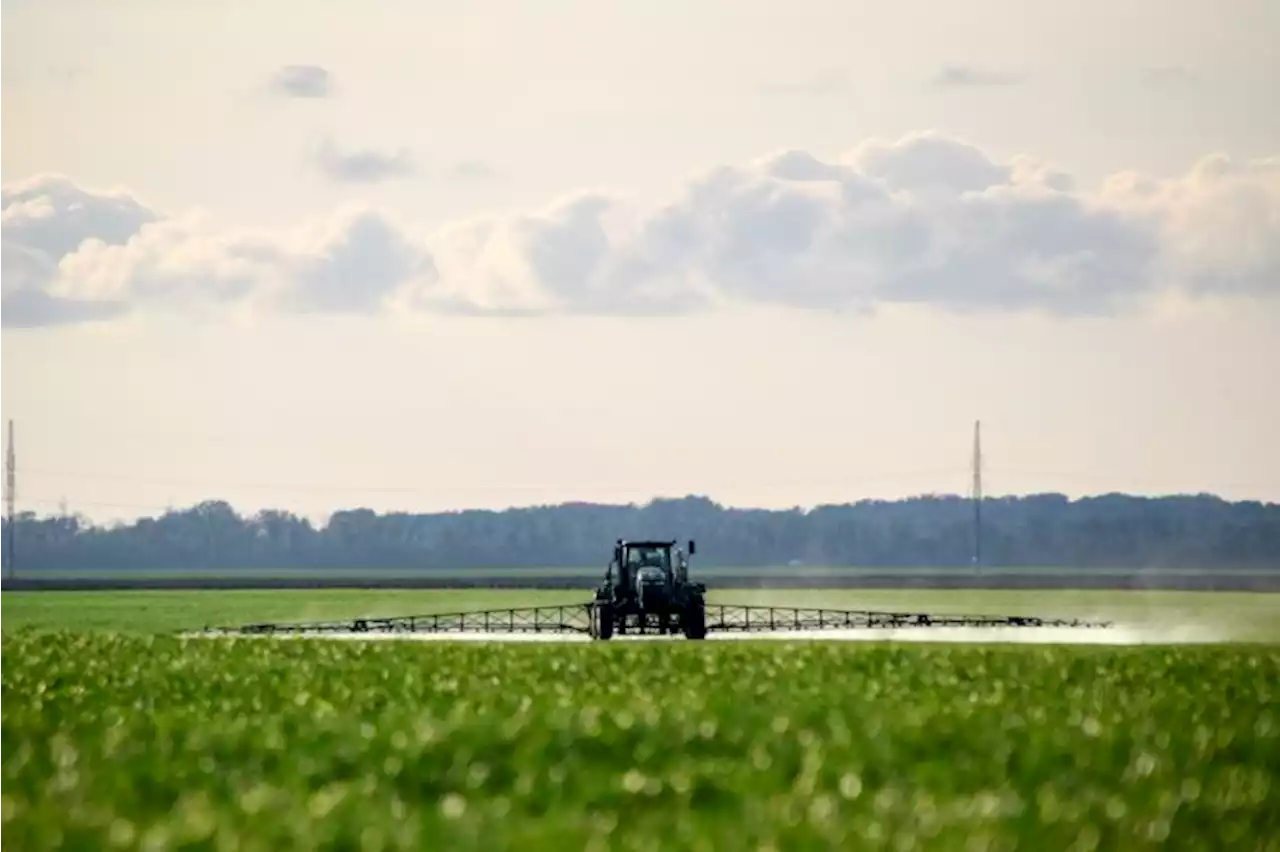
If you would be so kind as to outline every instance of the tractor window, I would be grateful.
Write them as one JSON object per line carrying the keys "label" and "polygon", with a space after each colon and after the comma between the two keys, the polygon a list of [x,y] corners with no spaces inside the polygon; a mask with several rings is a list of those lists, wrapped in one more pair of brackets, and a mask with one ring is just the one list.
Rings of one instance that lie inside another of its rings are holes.
{"label": "tractor window", "polygon": [[666,570],[667,564],[666,552],[659,548],[635,548],[630,550],[628,561],[629,565],[637,567],[655,567]]}

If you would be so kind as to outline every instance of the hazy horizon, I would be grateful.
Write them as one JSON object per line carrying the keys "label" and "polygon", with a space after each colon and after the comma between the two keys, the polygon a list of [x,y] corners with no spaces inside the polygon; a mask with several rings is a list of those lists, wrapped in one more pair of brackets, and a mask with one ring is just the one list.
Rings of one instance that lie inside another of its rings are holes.
{"label": "hazy horizon", "polygon": [[16,2],[5,5],[3,77],[3,419],[17,423],[18,508],[125,519],[222,498],[244,513],[280,507],[314,519],[338,508],[433,511],[702,494],[730,506],[776,508],[969,490],[973,421],[982,420],[987,494],[1213,493],[1232,500],[1280,501],[1280,112],[1270,106],[1280,74],[1280,5],[1261,0],[1014,4],[991,0],[883,5],[814,0],[607,7],[573,0],[464,6],[340,3],[322,17],[295,0],[180,7],[148,0]]}
{"label": "hazy horizon", "polygon": [[[202,498],[159,506],[145,506],[91,501],[82,505],[60,498],[55,505],[42,500],[28,506],[17,500],[18,513],[31,512],[40,517],[79,517],[95,525],[136,522],[143,519],[159,517],[169,512],[186,512],[203,503],[225,502],[241,517],[247,519],[262,511],[287,511],[316,525],[325,525],[336,513],[369,510],[377,514],[445,515],[472,512],[516,512],[586,505],[607,508],[640,508],[659,503],[693,499],[709,501],[722,509],[731,511],[810,512],[823,508],[851,506],[866,502],[902,503],[929,499],[973,501],[972,491],[927,490],[888,496],[868,495],[804,504],[763,505],[730,503],[706,493],[662,494],[594,500],[569,498],[534,502],[496,502],[486,505],[461,505],[422,509],[407,509],[397,504],[394,497],[373,505],[362,503],[338,503],[324,509],[299,510],[259,501],[235,502],[213,493]],[[1120,491],[1071,491],[1051,489],[1013,492],[984,492],[983,501],[1060,496],[1073,503],[1111,497],[1158,500],[1207,497],[1233,504],[1256,502],[1268,507],[1280,505],[1278,501],[1245,497],[1233,498],[1209,491],[1153,492],[1143,493]]]}

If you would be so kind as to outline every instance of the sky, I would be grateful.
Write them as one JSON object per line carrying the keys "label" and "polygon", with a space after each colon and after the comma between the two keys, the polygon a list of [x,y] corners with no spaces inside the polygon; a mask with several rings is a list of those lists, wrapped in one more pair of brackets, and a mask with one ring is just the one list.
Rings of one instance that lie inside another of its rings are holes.
{"label": "sky", "polygon": [[181,4],[147,0],[12,0],[3,7],[2,418],[15,420],[20,507],[119,520],[221,498],[245,512],[276,506],[319,518],[340,507],[425,511],[703,494],[731,506],[785,507],[969,490],[974,421],[982,421],[986,493],[1216,493],[1231,499],[1280,500],[1280,119],[1273,102],[1280,77],[1280,5],[1268,0],[885,3],[819,0],[606,4],[574,0],[304,4],[290,0]]}

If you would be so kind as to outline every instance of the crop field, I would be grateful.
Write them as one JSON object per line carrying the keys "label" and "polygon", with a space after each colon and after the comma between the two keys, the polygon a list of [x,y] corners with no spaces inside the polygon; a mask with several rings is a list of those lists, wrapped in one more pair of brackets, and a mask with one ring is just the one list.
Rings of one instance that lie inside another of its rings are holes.
{"label": "crop field", "polygon": [[[417,590],[321,589],[317,590],[164,590],[4,593],[2,630],[9,631],[22,627],[108,630],[136,633],[166,633],[256,621],[303,621],[369,616],[374,617],[580,602],[589,598],[588,590]],[[1216,641],[1280,641],[1280,594],[1243,592],[992,590],[711,589],[710,602],[838,608],[998,614],[1117,620],[1138,634],[1134,639],[1166,637],[1206,638]]]}
{"label": "crop field", "polygon": [[719,592],[718,600],[1116,618],[1126,624],[1128,645],[788,641],[540,643],[181,638],[173,632],[209,624],[439,611],[574,601],[573,593],[336,591],[13,593],[3,595],[3,842],[6,849],[940,849],[1280,849],[1280,595],[1107,592]]}

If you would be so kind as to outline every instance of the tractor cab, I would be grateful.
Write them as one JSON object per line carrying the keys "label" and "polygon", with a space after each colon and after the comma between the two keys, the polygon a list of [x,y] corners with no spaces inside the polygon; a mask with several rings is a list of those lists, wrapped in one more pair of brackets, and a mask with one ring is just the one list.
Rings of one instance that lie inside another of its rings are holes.
{"label": "tractor cab", "polygon": [[[651,586],[671,586],[678,582],[685,582],[689,573],[689,566],[682,551],[676,547],[676,541],[624,541],[620,539],[613,546],[613,561],[609,566],[609,575],[614,586],[624,590],[640,585]],[[689,554],[694,553],[694,542],[689,541]],[[623,590],[622,597],[628,596]]]}
{"label": "tractor cab", "polygon": [[[687,557],[674,540],[649,540],[631,541],[617,539],[604,581],[597,589],[593,607],[592,636],[609,639],[616,629],[618,633],[654,629],[661,634],[683,630],[691,638],[704,638],[705,632],[704,585],[689,582]],[[688,555],[695,553],[695,542],[689,540]]]}
{"label": "tractor cab", "polygon": [[624,544],[625,561],[627,566],[633,573],[650,575],[661,574],[664,579],[668,577],[671,571],[671,545],[667,543],[640,542]]}

